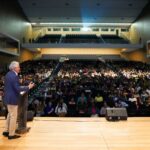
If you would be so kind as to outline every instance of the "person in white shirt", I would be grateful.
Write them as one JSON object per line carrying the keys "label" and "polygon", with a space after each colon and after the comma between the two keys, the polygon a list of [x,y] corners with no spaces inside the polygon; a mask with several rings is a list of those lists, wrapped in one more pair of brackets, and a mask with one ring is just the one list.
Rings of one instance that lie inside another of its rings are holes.
{"label": "person in white shirt", "polygon": [[55,113],[60,117],[62,117],[66,116],[67,112],[67,106],[64,102],[62,98],[61,98],[57,105],[55,109]]}

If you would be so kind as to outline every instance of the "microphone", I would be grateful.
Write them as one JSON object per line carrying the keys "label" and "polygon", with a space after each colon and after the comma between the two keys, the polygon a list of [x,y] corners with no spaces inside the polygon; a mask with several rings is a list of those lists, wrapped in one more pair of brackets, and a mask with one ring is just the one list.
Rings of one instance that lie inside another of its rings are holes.
{"label": "microphone", "polygon": [[23,78],[21,74],[19,74],[19,81],[21,85],[23,82]]}
{"label": "microphone", "polygon": [[22,75],[20,73],[19,75],[19,79],[22,79]]}
{"label": "microphone", "polygon": [[98,57],[98,60],[104,63],[105,63],[105,59],[101,57]]}

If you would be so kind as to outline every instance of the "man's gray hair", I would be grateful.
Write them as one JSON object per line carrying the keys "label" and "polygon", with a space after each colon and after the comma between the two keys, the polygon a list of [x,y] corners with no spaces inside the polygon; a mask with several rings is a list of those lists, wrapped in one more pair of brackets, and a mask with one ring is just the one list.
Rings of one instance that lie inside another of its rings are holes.
{"label": "man's gray hair", "polygon": [[20,66],[19,65],[19,62],[15,61],[12,61],[9,66],[9,69],[12,70],[16,67]]}

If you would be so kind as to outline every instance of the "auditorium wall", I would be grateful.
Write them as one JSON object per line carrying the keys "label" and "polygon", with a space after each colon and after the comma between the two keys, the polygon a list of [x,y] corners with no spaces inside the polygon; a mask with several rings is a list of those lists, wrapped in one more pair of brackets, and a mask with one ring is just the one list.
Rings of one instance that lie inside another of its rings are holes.
{"label": "auditorium wall", "polygon": [[89,54],[94,55],[94,54],[97,55],[120,55],[120,49],[113,49],[109,48],[111,49],[103,48],[104,49],[100,48],[102,49],[98,48],[45,48],[41,50],[41,54],[43,55],[44,54],[48,55],[47,54],[51,55],[55,54],[59,54],[68,55],[66,54],[73,55],[77,54],[84,55],[91,55]]}
{"label": "auditorium wall", "polygon": [[35,54],[30,51],[23,49],[20,53],[20,57],[18,59],[19,62],[23,62],[28,60],[32,60],[34,56],[34,55]]}
{"label": "auditorium wall", "polygon": [[20,40],[21,41],[28,41],[32,34],[32,27],[31,25],[26,18],[23,13],[19,5],[16,1],[17,0],[3,0],[1,1],[0,2],[0,31],[1,33],[5,33],[14,37]]}
{"label": "auditorium wall", "polygon": [[[17,1],[17,0],[5,0],[0,1],[0,33],[3,33],[11,36],[23,42],[29,41],[32,35],[32,27],[28,20],[27,20],[20,7]],[[15,60],[21,61],[21,62],[25,60],[31,59],[33,58],[33,54],[31,52],[21,49],[20,52],[20,56],[15,56],[9,55],[2,53],[1,52],[0,59],[0,63],[5,64],[7,63],[7,65],[10,61]]]}
{"label": "auditorium wall", "polygon": [[143,43],[143,49],[138,51],[133,52],[129,54],[127,54],[131,60],[132,57],[133,61],[135,59],[136,61],[136,59],[140,61],[149,62],[150,62],[150,59],[147,58],[146,47],[146,43],[149,39],[150,41],[150,12],[149,14],[150,6],[150,2],[143,10],[141,14],[135,22],[136,23],[133,23],[130,29],[130,40],[134,43]]}
{"label": "auditorium wall", "polygon": [[105,48],[45,48],[41,50],[41,55],[56,55],[60,54],[65,55],[112,55],[110,56],[115,55],[119,55],[123,58],[128,59],[126,60],[138,61],[145,62],[149,62],[149,60],[146,56],[144,51],[142,49],[132,52],[124,53],[120,52],[123,50],[121,49],[113,49],[109,48],[111,49]]}
{"label": "auditorium wall", "polygon": [[18,58],[18,57],[10,55],[4,54],[5,53],[0,53],[0,62],[2,66],[4,66],[10,63],[11,61],[19,59]]}
{"label": "auditorium wall", "polygon": [[34,57],[34,53],[31,52],[27,50],[23,49],[20,53],[20,56],[14,56],[2,53],[0,53],[0,61],[1,65],[8,65],[10,62],[15,60],[16,61],[23,62],[27,60],[32,60]]}
{"label": "auditorium wall", "polygon": [[146,56],[144,51],[141,49],[133,52],[125,53],[122,54],[122,57],[127,59],[128,60],[135,61],[148,62],[149,62],[149,60]]}
{"label": "auditorium wall", "polygon": [[146,43],[147,42],[145,41],[150,40],[150,33],[149,35],[150,31],[150,12],[149,14],[150,7],[150,3],[143,11],[136,21],[133,24],[131,29],[134,28],[136,28],[132,31],[131,32],[131,37],[136,35],[133,34],[135,34],[134,30],[136,30],[138,35],[140,36],[141,40],[145,45]]}

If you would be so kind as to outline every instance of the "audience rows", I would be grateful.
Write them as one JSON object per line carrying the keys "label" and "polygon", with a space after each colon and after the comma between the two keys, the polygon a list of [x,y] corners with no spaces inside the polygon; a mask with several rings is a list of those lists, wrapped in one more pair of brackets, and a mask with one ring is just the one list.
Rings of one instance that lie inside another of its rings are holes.
{"label": "audience rows", "polygon": [[[37,61],[27,61],[21,64],[21,74],[19,75],[21,84],[25,85],[32,81],[36,84],[35,88],[29,92],[29,102],[28,109],[34,111],[35,116],[62,116],[79,117],[96,116],[105,116],[107,107],[125,107],[127,110],[129,116],[146,116],[150,115],[150,65],[139,62],[117,61],[81,61],[77,60],[61,63],[60,67],[56,69],[57,63],[59,63],[55,61],[43,60]],[[4,72],[1,76],[1,84],[0,99],[2,102],[3,96],[3,90]],[[50,76],[53,74],[53,78]]]}

